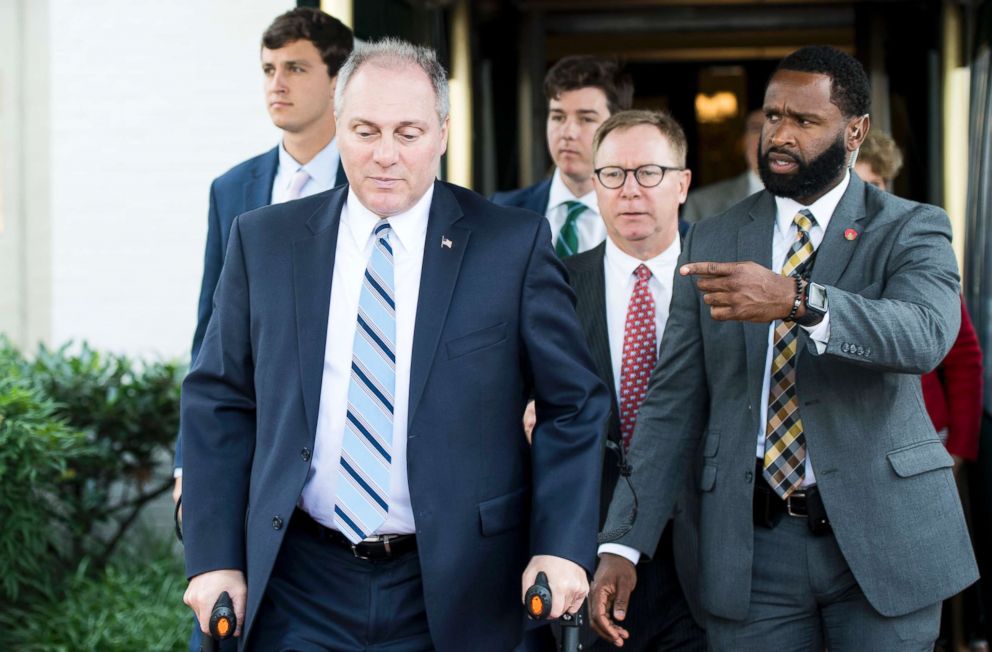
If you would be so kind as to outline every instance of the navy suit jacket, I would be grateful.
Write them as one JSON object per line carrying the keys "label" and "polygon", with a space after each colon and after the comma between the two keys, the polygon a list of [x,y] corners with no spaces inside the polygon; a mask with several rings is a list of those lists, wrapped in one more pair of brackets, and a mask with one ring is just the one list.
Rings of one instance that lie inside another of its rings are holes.
{"label": "navy suit jacket", "polygon": [[551,177],[532,185],[518,190],[494,193],[491,200],[498,205],[522,208],[528,209],[541,215],[546,215],[550,195]]}
{"label": "navy suit jacket", "polygon": [[[541,215],[546,215],[550,195],[551,179],[549,178],[530,186],[512,191],[494,193],[490,201],[500,205],[523,208],[533,211]],[[678,225],[680,237],[685,237],[690,224],[680,218]]]}
{"label": "navy suit jacket", "polygon": [[[205,249],[203,272],[197,312],[197,322],[191,350],[191,361],[196,359],[213,309],[213,296],[222,268],[232,223],[238,215],[270,204],[272,187],[278,167],[278,146],[262,154],[242,162],[213,181],[210,190],[207,237]],[[182,436],[176,438],[175,467],[182,468]],[[347,182],[343,169],[339,164],[335,185],[339,186]]]}
{"label": "navy suit jacket", "polygon": [[[592,571],[595,562],[603,436],[610,407],[609,393],[595,373],[576,314],[565,270],[552,251],[547,221],[526,211],[498,207],[465,189],[437,181],[429,214],[412,356],[407,468],[429,624],[437,650],[511,650],[521,636],[520,576],[531,554],[548,554],[570,559]],[[290,518],[308,476],[317,423],[336,243],[347,188],[341,187],[293,202],[259,209],[236,219],[202,348],[182,388],[182,427],[189,458],[184,472],[186,565],[189,577],[217,569],[245,569],[248,586],[246,637],[251,627]],[[533,393],[540,417],[529,447],[520,424],[526,400]]]}

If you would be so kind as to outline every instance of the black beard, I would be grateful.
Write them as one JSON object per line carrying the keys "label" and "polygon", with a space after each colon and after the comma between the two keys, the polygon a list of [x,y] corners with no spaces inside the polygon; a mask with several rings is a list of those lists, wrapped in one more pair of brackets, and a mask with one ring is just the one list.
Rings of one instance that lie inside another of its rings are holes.
{"label": "black beard", "polygon": [[[807,162],[792,153],[780,148],[772,148],[767,152],[763,150],[763,145],[759,142],[759,175],[766,189],[774,195],[800,201],[821,195],[835,184],[848,160],[842,133],[831,146],[817,157]],[[791,175],[778,174],[771,171],[768,156],[772,152],[793,156],[797,166],[797,171]]]}

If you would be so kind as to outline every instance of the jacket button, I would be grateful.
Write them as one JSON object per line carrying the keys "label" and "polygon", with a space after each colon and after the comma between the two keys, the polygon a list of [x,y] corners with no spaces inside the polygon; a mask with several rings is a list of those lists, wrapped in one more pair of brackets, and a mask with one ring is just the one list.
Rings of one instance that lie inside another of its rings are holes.
{"label": "jacket button", "polygon": [[272,526],[274,530],[280,530],[283,525],[283,519],[279,516],[275,516],[272,520]]}
{"label": "jacket button", "polygon": [[751,483],[753,480],[753,472],[749,470],[745,472],[744,476],[746,483]]}
{"label": "jacket button", "polygon": [[311,452],[309,448],[305,447],[301,450],[300,454],[303,461],[309,461],[311,458]]}
{"label": "jacket button", "polygon": [[850,351],[850,347],[848,343],[843,343],[841,347],[842,352],[847,353]]}
{"label": "jacket button", "polygon": [[864,353],[865,357],[869,357],[871,354],[871,348],[869,347],[865,347],[865,351]]}
{"label": "jacket button", "polygon": [[860,357],[865,355],[865,350],[863,346],[859,345],[857,348],[857,353]]}

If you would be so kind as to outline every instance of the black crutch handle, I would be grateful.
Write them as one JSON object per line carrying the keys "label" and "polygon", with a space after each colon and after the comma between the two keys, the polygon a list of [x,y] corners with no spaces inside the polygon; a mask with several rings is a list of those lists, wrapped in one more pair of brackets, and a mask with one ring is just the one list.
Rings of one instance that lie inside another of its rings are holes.
{"label": "black crutch handle", "polygon": [[218,641],[232,637],[237,627],[237,618],[234,612],[233,603],[227,591],[220,594],[212,609],[209,624],[209,634],[204,634],[201,646],[201,652],[215,652],[219,649]]}
{"label": "black crutch handle", "polygon": [[[544,572],[539,572],[534,583],[525,594],[525,605],[529,617],[533,619],[546,619],[551,610],[552,596],[547,577]],[[585,603],[576,614],[564,613],[556,622],[560,629],[561,652],[576,652],[581,650],[580,641],[580,631],[585,622]]]}
{"label": "black crutch handle", "polygon": [[525,595],[525,607],[530,618],[535,619],[543,619],[547,617],[551,610],[552,604],[552,597],[547,577],[544,572],[538,572],[535,582],[527,591]]}

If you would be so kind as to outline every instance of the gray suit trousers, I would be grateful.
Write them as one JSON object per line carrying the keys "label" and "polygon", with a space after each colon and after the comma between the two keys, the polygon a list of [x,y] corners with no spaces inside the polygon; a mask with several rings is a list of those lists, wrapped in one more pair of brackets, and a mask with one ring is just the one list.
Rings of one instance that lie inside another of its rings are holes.
{"label": "gray suit trousers", "polygon": [[825,646],[832,652],[892,651],[909,652],[932,650],[939,632],[940,602],[901,616],[885,617],[870,605],[847,565],[833,535],[815,536],[809,532],[804,518],[785,516],[775,528],[755,527],[750,606],[746,618],[738,621],[709,616],[706,627],[711,649],[717,652],[822,652]]}

